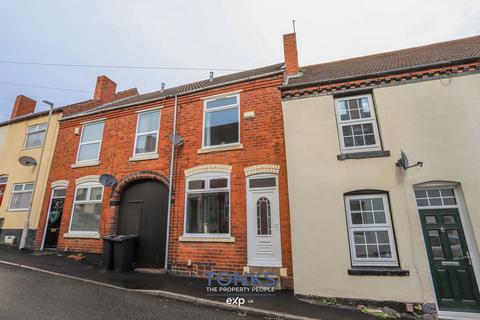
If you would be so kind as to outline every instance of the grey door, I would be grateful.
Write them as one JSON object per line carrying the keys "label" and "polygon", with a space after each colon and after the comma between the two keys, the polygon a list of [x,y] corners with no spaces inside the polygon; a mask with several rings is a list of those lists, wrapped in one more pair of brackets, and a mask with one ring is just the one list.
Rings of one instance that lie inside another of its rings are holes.
{"label": "grey door", "polygon": [[143,180],[132,184],[125,189],[121,196],[120,206],[117,229],[117,234],[138,234],[136,261],[137,265],[141,267],[158,268],[164,267],[167,220],[168,196],[168,188],[159,182],[152,180]]}

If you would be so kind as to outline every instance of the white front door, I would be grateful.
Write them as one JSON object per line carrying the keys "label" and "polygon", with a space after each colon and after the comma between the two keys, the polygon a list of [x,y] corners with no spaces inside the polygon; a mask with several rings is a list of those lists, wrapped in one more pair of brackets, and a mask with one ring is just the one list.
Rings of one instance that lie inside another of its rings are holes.
{"label": "white front door", "polygon": [[276,175],[255,175],[247,178],[247,224],[248,246],[248,266],[277,267],[282,267],[280,227],[279,211],[278,184]]}

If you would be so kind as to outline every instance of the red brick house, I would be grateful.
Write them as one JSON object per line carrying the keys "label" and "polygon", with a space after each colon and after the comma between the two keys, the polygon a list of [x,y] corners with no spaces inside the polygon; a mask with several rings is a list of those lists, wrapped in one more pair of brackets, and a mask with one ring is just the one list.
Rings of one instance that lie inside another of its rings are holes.
{"label": "red brick house", "polygon": [[[46,221],[54,191],[58,188],[65,190],[63,215],[59,224],[59,234],[51,246],[45,242],[44,229],[39,228],[36,239],[38,246],[66,250],[102,253],[102,236],[109,234],[138,234],[137,264],[144,267],[167,268],[178,273],[203,276],[205,271],[253,271],[263,267],[275,271],[283,280],[283,286],[289,286],[292,272],[289,209],[281,97],[278,87],[283,84],[285,71],[298,70],[297,56],[288,53],[296,48],[285,46],[288,68],[283,63],[215,78],[119,100],[65,117],[61,120],[57,146],[47,187],[40,224],[48,226]],[[105,187],[98,181],[102,174],[113,175],[117,183],[112,187]]]}

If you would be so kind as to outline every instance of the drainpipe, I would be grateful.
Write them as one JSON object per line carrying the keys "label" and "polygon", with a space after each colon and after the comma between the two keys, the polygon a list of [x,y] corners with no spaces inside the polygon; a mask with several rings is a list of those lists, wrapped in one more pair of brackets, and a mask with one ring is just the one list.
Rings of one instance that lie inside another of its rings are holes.
{"label": "drainpipe", "polygon": [[[19,250],[25,249],[28,232],[30,222],[31,212],[33,201],[36,195],[39,174],[43,158],[45,146],[47,142],[51,118],[54,104],[50,102],[45,100],[42,101],[50,106],[47,123],[47,127],[45,132],[45,136],[38,163],[37,164],[37,170],[34,182],[34,186],[32,192],[32,196],[30,200],[29,207],[26,217],[24,221],[24,225],[21,237],[20,245],[19,246]],[[40,205],[43,203],[42,198],[40,201]]]}
{"label": "drainpipe", "polygon": [[177,109],[178,103],[178,95],[175,95],[174,111],[173,126],[173,130],[171,140],[171,157],[170,161],[169,184],[169,190],[168,201],[167,218],[166,239],[165,262],[164,267],[166,270],[168,265],[169,243],[170,226],[171,206],[171,202],[173,187],[173,178],[175,151],[175,143],[174,138],[176,134]]}

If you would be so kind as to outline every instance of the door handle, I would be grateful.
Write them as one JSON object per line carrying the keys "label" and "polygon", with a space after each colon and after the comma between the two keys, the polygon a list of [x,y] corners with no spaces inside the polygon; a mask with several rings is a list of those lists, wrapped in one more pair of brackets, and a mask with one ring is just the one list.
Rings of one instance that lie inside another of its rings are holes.
{"label": "door handle", "polygon": [[472,262],[471,257],[468,251],[467,250],[466,256],[464,256],[461,258],[467,259],[470,266],[472,266]]}

